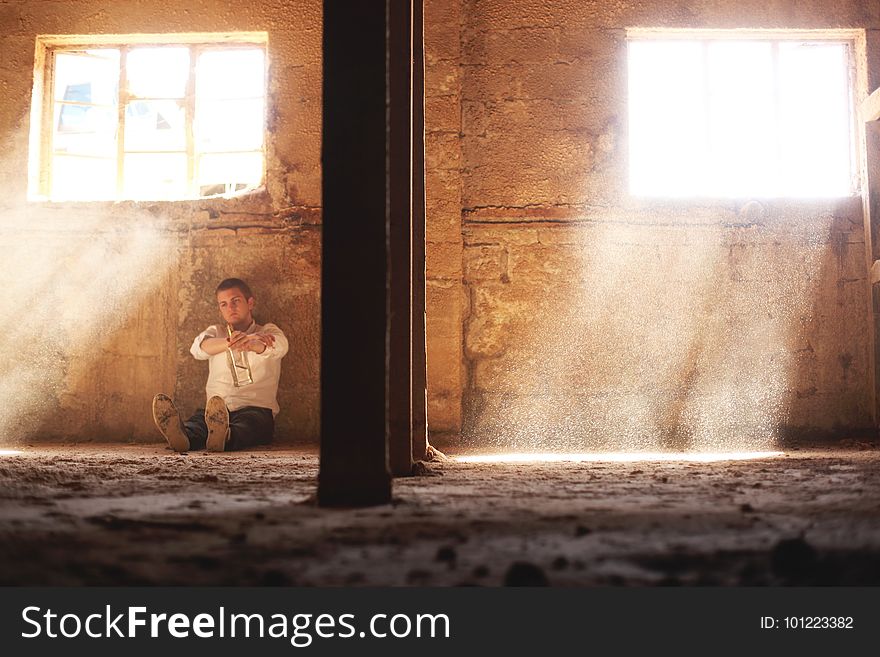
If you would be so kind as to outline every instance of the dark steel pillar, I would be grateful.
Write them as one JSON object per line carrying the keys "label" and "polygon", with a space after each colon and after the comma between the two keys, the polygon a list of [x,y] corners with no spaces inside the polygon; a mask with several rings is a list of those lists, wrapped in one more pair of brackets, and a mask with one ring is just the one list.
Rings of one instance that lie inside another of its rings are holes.
{"label": "dark steel pillar", "polygon": [[362,506],[389,503],[392,489],[387,456],[388,352],[388,299],[389,173],[387,165],[388,124],[386,110],[387,0],[324,0],[323,17],[322,251],[321,446],[318,497],[320,506]]}

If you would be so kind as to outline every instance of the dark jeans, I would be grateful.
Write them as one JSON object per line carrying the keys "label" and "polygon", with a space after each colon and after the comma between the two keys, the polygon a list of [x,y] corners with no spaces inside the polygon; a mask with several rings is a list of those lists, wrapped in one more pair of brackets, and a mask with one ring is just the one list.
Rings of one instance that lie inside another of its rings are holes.
{"label": "dark jeans", "polygon": [[[226,451],[247,449],[256,445],[267,444],[272,441],[274,432],[274,420],[272,410],[266,408],[249,406],[229,412],[230,438],[226,445]],[[204,416],[204,408],[197,410],[184,424],[184,429],[190,441],[190,450],[205,449],[208,431]]]}

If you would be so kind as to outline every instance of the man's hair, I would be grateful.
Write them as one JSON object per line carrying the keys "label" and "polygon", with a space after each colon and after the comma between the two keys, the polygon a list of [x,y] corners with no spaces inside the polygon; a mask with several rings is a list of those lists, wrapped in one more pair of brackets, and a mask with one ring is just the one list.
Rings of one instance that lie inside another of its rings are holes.
{"label": "man's hair", "polygon": [[249,299],[253,297],[251,289],[243,280],[236,278],[228,278],[220,282],[216,289],[215,294],[218,294],[219,292],[235,288],[242,292],[246,299]]}

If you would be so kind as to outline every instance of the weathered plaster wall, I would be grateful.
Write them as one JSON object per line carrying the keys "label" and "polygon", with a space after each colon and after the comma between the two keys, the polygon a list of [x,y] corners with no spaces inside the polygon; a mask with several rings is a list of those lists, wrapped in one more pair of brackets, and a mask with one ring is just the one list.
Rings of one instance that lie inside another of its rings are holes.
{"label": "weathered plaster wall", "polygon": [[[321,4],[318,0],[234,2],[215,0],[109,2],[105,1],[14,0],[0,3],[0,146],[0,186],[0,247],[6,255],[0,265],[4,291],[0,309],[5,320],[0,381],[0,441],[62,437],[70,439],[157,440],[150,413],[150,398],[159,390],[172,393],[185,413],[203,401],[206,366],[187,355],[193,337],[217,317],[212,293],[218,281],[231,274],[249,280],[257,296],[257,320],[277,322],[290,337],[291,351],[285,359],[280,392],[279,439],[287,442],[318,439],[321,60]],[[240,199],[165,203],[126,203],[30,204],[25,201],[30,98],[35,37],[40,34],[113,34],[266,30],[269,36],[268,180],[266,190]]]}
{"label": "weathered plaster wall", "polygon": [[[870,423],[863,218],[859,203],[637,203],[626,195],[625,27],[867,27],[876,43],[880,6],[857,2],[634,2],[426,0],[429,423],[433,432],[464,432],[475,439],[527,444],[534,435],[565,445],[600,442],[623,430],[646,445],[659,438],[693,440],[731,428],[751,436],[770,424],[817,431],[858,428]],[[202,398],[204,367],[186,354],[192,337],[214,318],[212,291],[217,280],[232,273],[250,279],[258,294],[258,318],[277,321],[292,338],[282,380],[279,434],[284,441],[317,439],[319,348],[321,3],[316,0],[148,2],[13,0],[0,3],[0,185],[0,245],[3,249],[1,314],[9,320],[0,351],[0,426],[5,440],[24,435],[155,440],[148,403],[157,390],[172,391],[187,411]],[[266,192],[233,201],[133,204],[26,204],[25,199],[33,40],[37,34],[268,30],[270,59],[269,172]]]}
{"label": "weathered plaster wall", "polygon": [[624,2],[461,0],[461,191],[464,245],[464,433],[471,441],[517,447],[562,448],[695,446],[707,448],[767,445],[774,434],[849,431],[871,426],[865,239],[860,198],[829,202],[638,202],[627,194],[626,27],[733,28],[880,28],[880,4],[865,2]]}

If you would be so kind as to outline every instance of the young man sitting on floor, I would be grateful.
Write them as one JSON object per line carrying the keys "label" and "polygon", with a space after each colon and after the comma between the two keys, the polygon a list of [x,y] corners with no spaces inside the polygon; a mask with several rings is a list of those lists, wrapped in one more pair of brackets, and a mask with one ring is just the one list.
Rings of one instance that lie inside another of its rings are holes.
{"label": "young man sitting on floor", "polygon": [[[238,450],[271,442],[274,431],[274,418],[279,411],[277,394],[282,358],[288,351],[288,342],[282,331],[274,324],[257,325],[252,315],[255,299],[248,285],[240,279],[230,278],[221,282],[216,289],[216,296],[223,324],[210,326],[194,339],[190,351],[196,360],[209,360],[209,372],[206,387],[207,405],[197,410],[189,419],[183,422],[173,402],[167,395],[159,394],[153,399],[152,410],[155,423],[169,445],[178,452],[205,448],[210,451]],[[248,368],[234,367],[233,357],[240,358],[243,351],[246,356]],[[236,386],[235,369],[245,374]]]}

